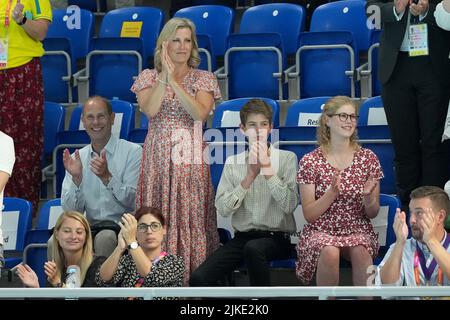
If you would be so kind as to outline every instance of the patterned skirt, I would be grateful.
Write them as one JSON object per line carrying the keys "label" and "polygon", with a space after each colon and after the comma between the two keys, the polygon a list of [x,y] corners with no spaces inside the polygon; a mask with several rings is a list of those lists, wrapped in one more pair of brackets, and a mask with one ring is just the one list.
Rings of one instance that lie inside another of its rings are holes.
{"label": "patterned skirt", "polygon": [[39,58],[33,58],[30,62],[18,67],[4,70],[0,70],[0,129],[5,133],[13,138],[15,146],[16,161],[13,169],[13,173],[5,189],[5,196],[24,198],[32,202],[34,211],[36,212],[39,200],[41,177],[41,158],[43,150],[43,141],[44,137],[43,124],[44,93],[41,66]]}

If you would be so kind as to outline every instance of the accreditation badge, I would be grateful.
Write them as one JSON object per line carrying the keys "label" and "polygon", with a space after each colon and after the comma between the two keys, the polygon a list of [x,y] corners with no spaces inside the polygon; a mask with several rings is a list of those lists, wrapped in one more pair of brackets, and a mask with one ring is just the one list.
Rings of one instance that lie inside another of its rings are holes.
{"label": "accreditation badge", "polygon": [[427,24],[413,24],[409,26],[409,56],[413,57],[416,56],[425,56],[429,54],[428,39],[428,31]]}
{"label": "accreditation badge", "polygon": [[4,68],[7,66],[8,56],[8,38],[6,37],[0,37],[0,68]]}

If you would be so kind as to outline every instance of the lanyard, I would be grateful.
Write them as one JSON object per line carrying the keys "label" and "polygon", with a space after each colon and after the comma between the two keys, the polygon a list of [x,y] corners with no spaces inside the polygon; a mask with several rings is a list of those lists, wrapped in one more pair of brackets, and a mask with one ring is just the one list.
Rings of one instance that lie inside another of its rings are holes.
{"label": "lanyard", "polygon": [[[152,260],[152,265],[154,265],[158,263],[163,257],[167,256],[167,252],[164,251],[160,253],[160,254],[156,259]],[[144,285],[145,278],[140,276],[135,286],[137,288],[142,287],[143,283]],[[128,300],[133,300],[136,298],[132,297],[129,297]]]}
{"label": "lanyard", "polygon": [[[424,275],[426,284],[429,284],[432,275],[437,264],[436,260],[434,258],[431,262],[429,267],[426,266],[426,261],[423,253],[419,246],[418,246],[416,242],[416,249],[414,257],[414,274],[417,287],[421,284],[420,280],[419,263]],[[443,286],[443,276],[442,269],[438,266],[437,285]],[[450,236],[446,233],[446,238],[443,245],[446,250],[450,243]]]}
{"label": "lanyard", "polygon": [[10,23],[10,12],[12,1],[13,0],[9,0],[7,3],[6,7],[5,18],[5,24],[4,22],[5,28],[8,28]]}

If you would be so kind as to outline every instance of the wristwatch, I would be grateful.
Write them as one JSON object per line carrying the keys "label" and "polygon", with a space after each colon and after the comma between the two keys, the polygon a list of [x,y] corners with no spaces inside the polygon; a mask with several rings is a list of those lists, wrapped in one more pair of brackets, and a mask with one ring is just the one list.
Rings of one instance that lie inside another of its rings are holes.
{"label": "wristwatch", "polygon": [[21,26],[25,24],[27,20],[27,19],[26,15],[24,15],[21,22],[17,23],[17,24]]}
{"label": "wristwatch", "polygon": [[131,242],[128,246],[128,249],[131,250],[137,249],[139,246],[137,242],[135,241]]}

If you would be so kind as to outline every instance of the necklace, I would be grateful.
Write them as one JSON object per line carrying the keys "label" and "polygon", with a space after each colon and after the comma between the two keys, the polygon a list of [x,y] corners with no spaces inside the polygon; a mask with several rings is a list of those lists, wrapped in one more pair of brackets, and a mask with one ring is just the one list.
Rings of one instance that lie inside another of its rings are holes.
{"label": "necklace", "polygon": [[[344,159],[344,161],[339,161],[335,154],[330,154],[333,161],[334,161],[336,169],[343,170],[351,165],[351,164],[352,163],[348,164],[348,159]],[[353,162],[353,157],[352,160]]]}

